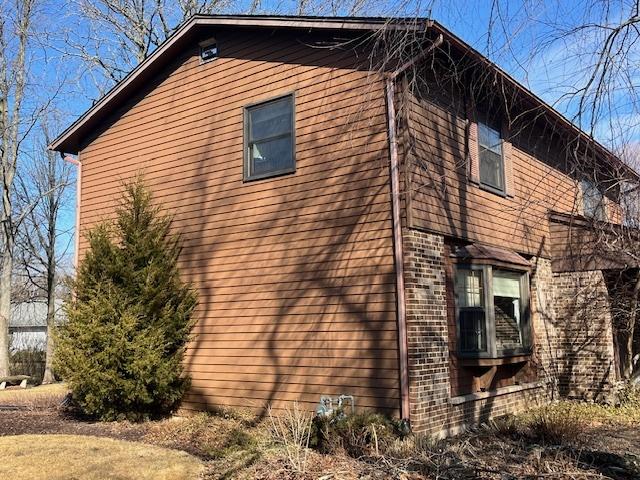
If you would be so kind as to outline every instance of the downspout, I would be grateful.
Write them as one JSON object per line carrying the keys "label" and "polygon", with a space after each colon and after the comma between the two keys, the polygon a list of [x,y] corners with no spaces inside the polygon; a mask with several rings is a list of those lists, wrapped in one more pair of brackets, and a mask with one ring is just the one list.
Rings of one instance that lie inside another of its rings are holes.
{"label": "downspout", "polygon": [[76,183],[75,228],[74,251],[74,267],[77,275],[78,264],[79,260],[80,226],[80,212],[81,192],[82,170],[82,165],[80,161],[80,154],[77,155],[77,159],[72,157],[61,152],[60,154],[63,160],[76,166],[77,168]]}
{"label": "downspout", "polygon": [[406,313],[404,275],[404,262],[402,231],[401,203],[400,196],[398,149],[396,127],[396,113],[394,99],[395,81],[402,73],[415,64],[443,42],[443,36],[439,35],[433,43],[413,59],[386,76],[385,83],[389,144],[390,162],[391,198],[392,206],[392,225],[396,279],[398,328],[399,344],[401,405],[401,416],[403,420],[410,422],[409,378],[408,365],[408,343]]}

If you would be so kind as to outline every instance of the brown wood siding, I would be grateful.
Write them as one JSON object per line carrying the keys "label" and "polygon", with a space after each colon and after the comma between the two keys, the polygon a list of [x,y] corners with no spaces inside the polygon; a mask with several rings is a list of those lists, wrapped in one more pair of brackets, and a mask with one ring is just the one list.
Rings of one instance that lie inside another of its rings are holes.
{"label": "brown wood siding", "polygon": [[[355,53],[309,47],[315,38],[276,33],[259,37],[219,29],[215,32],[221,58],[200,65],[195,45],[132,103],[81,151],[83,171],[80,217],[82,232],[113,214],[122,181],[141,171],[158,201],[175,216],[174,226],[185,239],[181,263],[185,277],[196,285],[200,294],[194,340],[184,359],[193,381],[185,402],[186,408],[205,408],[217,405],[260,408],[269,403],[277,408],[294,399],[312,408],[323,395],[354,394],[358,407],[379,409],[398,414],[399,402],[397,334],[385,107],[382,79],[358,67]],[[291,92],[295,92],[296,126],[296,173],[276,178],[243,183],[243,106]],[[80,250],[86,249],[86,239],[81,239]]]}
{"label": "brown wood siding", "polygon": [[638,267],[638,261],[632,256],[623,253],[627,251],[633,251],[639,239],[632,229],[626,230],[618,225],[600,223],[596,221],[593,225],[590,220],[553,214],[550,223],[550,241],[552,257],[552,265],[554,272],[570,272],[594,270],[618,270]]}
{"label": "brown wood siding", "polygon": [[[468,180],[467,130],[465,114],[460,109],[448,108],[436,99],[424,98],[406,92],[409,115],[409,130],[412,137],[413,161],[408,164],[413,226],[456,238],[509,248],[522,253],[549,257],[549,211],[577,212],[578,183],[554,167],[552,161],[536,157],[520,138],[512,138],[506,152],[511,196],[502,196],[486,190]],[[469,148],[472,153],[476,146],[471,142]]]}
{"label": "brown wood siding", "polygon": [[[479,184],[479,174],[476,113],[461,97],[449,97],[443,90],[432,90],[431,95],[405,90],[398,95],[406,110],[405,136],[403,156],[407,188],[407,223],[412,227],[448,236],[445,250],[446,288],[449,360],[449,379],[452,396],[490,390],[537,378],[535,367],[526,355],[512,363],[510,359],[494,360],[483,366],[457,356],[457,327],[454,288],[454,266],[449,256],[453,247],[468,242],[479,242],[516,251],[526,255],[551,257],[549,211],[580,213],[578,182],[553,166],[558,164],[558,155],[550,141],[531,129],[511,135],[508,128],[504,127],[505,195],[500,195],[482,188]],[[547,155],[536,155],[536,150],[544,151]],[[536,148],[531,147],[532,138]]]}

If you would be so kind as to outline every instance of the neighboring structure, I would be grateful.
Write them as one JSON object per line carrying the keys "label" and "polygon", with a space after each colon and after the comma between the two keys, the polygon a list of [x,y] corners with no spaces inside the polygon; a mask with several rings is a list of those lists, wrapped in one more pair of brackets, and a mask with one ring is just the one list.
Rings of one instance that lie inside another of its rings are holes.
{"label": "neighboring structure", "polygon": [[[31,301],[27,301],[12,305],[12,313],[9,328],[11,351],[30,350],[40,350],[44,351],[46,349],[47,327],[47,305],[46,301],[36,300]],[[56,302],[56,321],[61,321],[63,315],[62,310],[62,301]]]}
{"label": "neighboring structure", "polygon": [[345,18],[196,16],[51,144],[54,150],[79,156],[81,167],[79,225],[81,233],[112,213],[123,180],[142,170],[158,201],[171,211],[185,242],[181,261],[184,274],[200,289],[199,322],[185,360],[193,385],[183,404],[188,408],[202,409],[220,405],[261,409],[268,403],[278,408],[295,399],[313,409],[322,395],[354,395],[357,408],[376,409],[409,419],[415,431],[446,434],[472,423],[557,395],[599,397],[607,394],[616,377],[607,289],[600,264],[563,261],[574,219],[598,218],[620,221],[614,179],[637,177],[604,149],[434,21]]}

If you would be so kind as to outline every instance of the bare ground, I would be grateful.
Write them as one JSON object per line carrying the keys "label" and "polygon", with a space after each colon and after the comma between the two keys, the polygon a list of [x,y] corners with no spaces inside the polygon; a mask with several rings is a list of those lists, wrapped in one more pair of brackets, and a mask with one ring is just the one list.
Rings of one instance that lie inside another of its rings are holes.
{"label": "bare ground", "polygon": [[324,480],[441,479],[461,480],[470,479],[584,479],[605,478],[619,480],[640,479],[640,423],[634,420],[591,422],[580,432],[581,442],[549,443],[513,433],[486,429],[437,443],[420,442],[416,439],[399,441],[395,448],[382,454],[372,454],[356,459],[343,454],[323,455],[311,450],[288,450],[282,446],[274,445],[263,425],[255,425],[238,418],[200,414],[192,417],[140,423],[120,422],[92,422],[69,415],[47,403],[40,405],[3,404],[0,396],[0,436],[30,434],[61,434],[84,435],[136,441],[188,452],[205,461],[207,468],[206,479],[252,479],[277,480],[320,479]]}
{"label": "bare ground", "polygon": [[193,418],[140,423],[120,422],[104,423],[87,421],[75,418],[53,409],[0,411],[0,436],[28,434],[58,434],[87,435],[143,442],[185,451],[207,461],[209,479],[238,478],[273,479],[417,479],[435,478],[446,479],[579,479],[607,478],[625,480],[640,477],[640,432],[637,425],[595,426],[587,434],[588,441],[579,447],[543,445],[489,432],[472,433],[431,446],[422,454],[411,457],[372,456],[355,460],[345,455],[323,455],[308,450],[303,460],[304,472],[292,467],[291,460],[281,449],[264,447],[268,442],[255,428],[235,419],[201,415]]}

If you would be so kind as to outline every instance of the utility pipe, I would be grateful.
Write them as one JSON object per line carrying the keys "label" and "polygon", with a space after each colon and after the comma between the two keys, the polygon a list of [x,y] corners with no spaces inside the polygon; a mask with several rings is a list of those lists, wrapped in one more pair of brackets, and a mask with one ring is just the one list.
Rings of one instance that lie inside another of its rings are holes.
{"label": "utility pipe", "polygon": [[395,80],[409,68],[415,64],[440,45],[443,41],[443,36],[439,35],[433,43],[410,61],[406,63],[387,76],[385,82],[390,160],[390,171],[392,214],[392,225],[394,245],[394,259],[396,275],[397,307],[399,346],[401,405],[401,418],[410,422],[409,376],[408,367],[408,344],[406,314],[404,275],[404,262],[401,216],[399,176],[399,164],[396,125],[396,113],[394,101]]}

